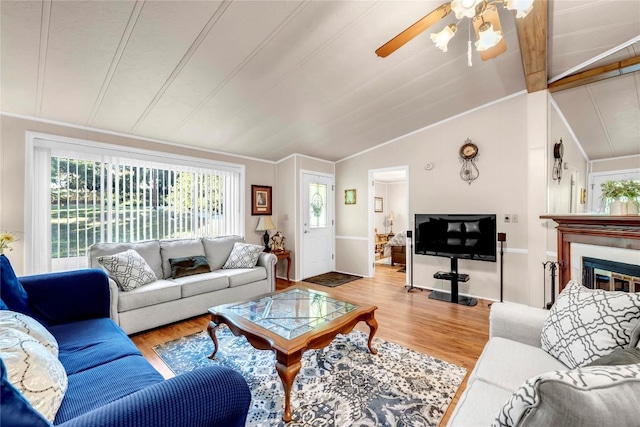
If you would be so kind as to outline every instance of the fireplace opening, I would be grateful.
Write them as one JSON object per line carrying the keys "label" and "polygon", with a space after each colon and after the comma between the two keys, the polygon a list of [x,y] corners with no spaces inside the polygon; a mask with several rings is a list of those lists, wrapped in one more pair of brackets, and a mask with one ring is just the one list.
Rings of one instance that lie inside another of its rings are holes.
{"label": "fireplace opening", "polygon": [[640,292],[640,265],[627,264],[614,261],[583,257],[582,260],[583,285],[588,288],[615,291],[634,292]]}

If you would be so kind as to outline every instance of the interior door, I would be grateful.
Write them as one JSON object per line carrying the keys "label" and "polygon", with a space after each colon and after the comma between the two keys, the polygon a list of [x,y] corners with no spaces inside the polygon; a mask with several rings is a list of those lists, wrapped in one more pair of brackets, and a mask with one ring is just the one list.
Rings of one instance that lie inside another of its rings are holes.
{"label": "interior door", "polygon": [[302,278],[308,278],[320,274],[332,271],[335,264],[333,252],[334,242],[333,199],[334,201],[333,176],[302,172],[302,216]]}

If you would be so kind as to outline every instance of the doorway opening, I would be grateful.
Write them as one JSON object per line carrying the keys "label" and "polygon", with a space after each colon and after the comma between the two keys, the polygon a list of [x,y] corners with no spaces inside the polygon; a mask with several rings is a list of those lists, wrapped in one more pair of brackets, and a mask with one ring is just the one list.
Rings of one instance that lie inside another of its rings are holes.
{"label": "doorway opening", "polygon": [[406,276],[407,263],[410,258],[406,243],[406,231],[410,229],[412,223],[409,210],[408,165],[388,168],[369,170],[369,177],[370,186],[369,195],[369,261],[369,276],[402,274]]}

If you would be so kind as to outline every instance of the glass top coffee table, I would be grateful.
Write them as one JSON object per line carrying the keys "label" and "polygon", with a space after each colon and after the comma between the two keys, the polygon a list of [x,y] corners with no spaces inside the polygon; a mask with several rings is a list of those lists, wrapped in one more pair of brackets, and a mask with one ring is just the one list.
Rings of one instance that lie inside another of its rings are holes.
{"label": "glass top coffee table", "polygon": [[295,378],[301,368],[301,357],[305,350],[323,348],[329,344],[337,334],[348,334],[360,321],[364,321],[370,328],[368,348],[373,355],[378,352],[372,348],[372,340],[378,326],[374,316],[377,306],[365,305],[358,305],[331,297],[323,292],[296,287],[265,295],[251,300],[217,306],[208,310],[211,316],[208,332],[214,344],[214,350],[209,358],[214,359],[218,349],[218,343],[215,332],[219,325],[226,324],[235,336],[243,335],[254,348],[264,350],[273,350],[276,355],[276,369],[283,384],[285,395],[284,421],[289,422],[292,418],[290,402],[290,392]]}

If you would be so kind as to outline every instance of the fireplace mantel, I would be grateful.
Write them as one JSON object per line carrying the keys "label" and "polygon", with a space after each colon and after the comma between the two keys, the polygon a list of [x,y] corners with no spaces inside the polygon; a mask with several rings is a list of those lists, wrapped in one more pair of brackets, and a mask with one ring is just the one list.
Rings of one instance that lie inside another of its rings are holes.
{"label": "fireplace mantel", "polygon": [[571,265],[571,243],[578,243],[635,250],[640,250],[640,216],[613,216],[598,214],[547,214],[540,217],[542,219],[551,219],[557,223],[557,244],[558,260],[560,264],[559,275],[559,291],[564,288],[570,277]]}

